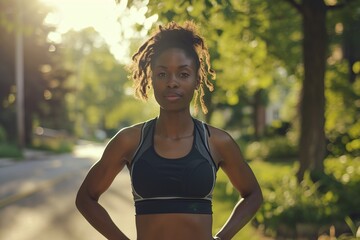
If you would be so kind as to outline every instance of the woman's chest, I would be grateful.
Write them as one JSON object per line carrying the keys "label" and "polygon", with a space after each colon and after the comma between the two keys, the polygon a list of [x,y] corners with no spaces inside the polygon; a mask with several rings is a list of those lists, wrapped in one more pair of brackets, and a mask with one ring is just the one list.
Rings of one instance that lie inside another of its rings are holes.
{"label": "woman's chest", "polygon": [[166,159],[158,155],[153,149],[149,149],[134,164],[131,175],[133,187],[139,195],[146,198],[153,197],[178,197],[201,198],[205,197],[211,193],[215,182],[215,171],[207,159],[206,159],[200,154],[193,150],[184,157],[177,159]]}

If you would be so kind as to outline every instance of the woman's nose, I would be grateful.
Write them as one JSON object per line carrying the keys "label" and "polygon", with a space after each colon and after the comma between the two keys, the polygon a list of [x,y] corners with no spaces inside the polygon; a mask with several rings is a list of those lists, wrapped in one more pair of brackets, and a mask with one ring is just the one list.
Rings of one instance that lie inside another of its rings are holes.
{"label": "woman's nose", "polygon": [[175,74],[170,74],[168,78],[167,85],[168,83],[168,87],[172,88],[177,87],[179,86],[178,81]]}

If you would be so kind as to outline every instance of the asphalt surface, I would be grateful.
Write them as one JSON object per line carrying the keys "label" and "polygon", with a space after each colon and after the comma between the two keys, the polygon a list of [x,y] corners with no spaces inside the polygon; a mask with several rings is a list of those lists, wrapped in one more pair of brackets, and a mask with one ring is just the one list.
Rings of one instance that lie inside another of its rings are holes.
{"label": "asphalt surface", "polygon": [[[13,240],[36,240],[48,239],[59,240],[67,239],[71,240],[96,239],[104,239],[81,215],[77,210],[74,203],[76,193],[88,170],[94,162],[100,158],[104,145],[89,143],[83,143],[77,146],[73,154],[52,155],[45,152],[29,150],[25,150],[25,159],[21,161],[15,161],[11,159],[0,159],[0,239]],[[136,239],[135,216],[128,171],[124,170],[117,177],[107,192],[101,197],[100,202],[108,211],[114,221],[130,239]]]}

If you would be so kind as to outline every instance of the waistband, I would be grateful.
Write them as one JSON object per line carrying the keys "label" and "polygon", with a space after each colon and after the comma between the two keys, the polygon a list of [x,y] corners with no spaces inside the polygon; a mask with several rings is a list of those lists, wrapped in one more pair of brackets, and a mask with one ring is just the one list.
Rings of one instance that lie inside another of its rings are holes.
{"label": "waistband", "polygon": [[137,201],[136,200],[135,205],[136,215],[153,214],[179,213],[200,214],[212,214],[212,201],[205,199],[191,199],[177,198],[175,199],[149,199]]}

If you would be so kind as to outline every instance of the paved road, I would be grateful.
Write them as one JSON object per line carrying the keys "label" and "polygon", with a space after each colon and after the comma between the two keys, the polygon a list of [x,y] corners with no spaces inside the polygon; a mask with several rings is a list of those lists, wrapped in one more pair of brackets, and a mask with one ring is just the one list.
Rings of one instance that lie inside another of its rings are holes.
{"label": "paved road", "polygon": [[[0,167],[0,239],[9,240],[40,240],[44,239],[61,240],[105,239],[91,227],[75,208],[74,201],[76,192],[90,166],[101,156],[104,146],[91,144],[79,145],[74,154],[40,156],[36,159]],[[132,239],[136,239],[134,211],[130,187],[128,171],[123,171],[118,176],[108,191],[101,197],[100,201],[110,214],[118,226]]]}

